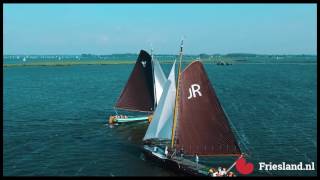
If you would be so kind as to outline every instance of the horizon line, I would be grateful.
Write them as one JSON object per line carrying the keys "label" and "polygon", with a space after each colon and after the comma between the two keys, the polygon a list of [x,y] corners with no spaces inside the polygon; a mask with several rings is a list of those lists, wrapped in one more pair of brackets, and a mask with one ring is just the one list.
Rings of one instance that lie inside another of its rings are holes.
{"label": "horizon line", "polygon": [[[317,56],[317,54],[305,53],[273,53],[275,54],[269,53],[264,54],[262,53],[253,53],[237,52],[234,52],[230,53],[211,53],[213,54],[206,53],[188,54],[184,54],[185,56],[188,55],[202,55],[200,54],[209,55],[221,55],[238,54],[242,54],[259,55],[308,55]],[[134,54],[138,55],[140,53],[138,52],[134,53],[130,52],[123,52],[125,53],[120,53],[102,54],[88,53],[70,54],[61,54],[57,53],[57,54],[52,53],[48,54],[38,54],[28,53],[30,54],[25,53],[17,54],[19,53],[13,54],[3,54],[3,56],[15,56],[19,55],[23,56],[28,55],[40,55],[38,56],[45,55],[80,55],[84,54],[89,55],[119,55],[130,54]],[[176,54],[164,53],[160,53],[158,54],[153,54],[156,55],[178,55],[178,53]]]}

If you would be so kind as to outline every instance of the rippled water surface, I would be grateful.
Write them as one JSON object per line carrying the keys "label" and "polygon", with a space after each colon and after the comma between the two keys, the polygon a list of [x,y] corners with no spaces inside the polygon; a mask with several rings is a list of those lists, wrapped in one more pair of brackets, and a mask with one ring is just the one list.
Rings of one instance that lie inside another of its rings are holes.
{"label": "rippled water surface", "polygon": [[[3,141],[3,175],[30,175],[79,176],[83,175],[90,176],[139,176],[150,175],[161,176],[176,175],[175,173],[144,159],[141,153],[141,141],[148,125],[144,123],[117,126],[110,128],[107,124],[107,117],[114,113],[113,106],[126,82],[133,65],[80,65],[60,67],[24,67],[4,68],[4,74]],[[316,171],[277,171],[267,172],[258,170],[258,162],[289,163],[302,163],[317,162],[316,150],[317,146],[316,127],[317,123],[316,112],[317,107],[316,98],[316,64],[237,64],[230,66],[219,66],[207,64],[205,68],[213,85],[242,145],[242,149],[250,154],[248,161],[254,162],[255,168],[254,175],[316,175]],[[199,158],[203,163],[214,164],[211,159]],[[167,75],[171,65],[163,64],[164,71]]]}

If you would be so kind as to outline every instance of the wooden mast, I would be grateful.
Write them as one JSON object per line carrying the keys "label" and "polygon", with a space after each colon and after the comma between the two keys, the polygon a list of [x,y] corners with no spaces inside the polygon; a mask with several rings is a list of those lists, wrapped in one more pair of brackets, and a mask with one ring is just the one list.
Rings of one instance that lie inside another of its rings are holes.
{"label": "wooden mast", "polygon": [[180,48],[180,52],[179,57],[180,55],[179,61],[178,74],[178,78],[176,88],[176,95],[174,111],[173,122],[172,132],[171,143],[171,148],[173,148],[174,144],[175,130],[176,126],[177,112],[178,105],[177,101],[178,103],[179,93],[179,85],[181,70],[181,64],[183,52],[183,39],[182,39]]}

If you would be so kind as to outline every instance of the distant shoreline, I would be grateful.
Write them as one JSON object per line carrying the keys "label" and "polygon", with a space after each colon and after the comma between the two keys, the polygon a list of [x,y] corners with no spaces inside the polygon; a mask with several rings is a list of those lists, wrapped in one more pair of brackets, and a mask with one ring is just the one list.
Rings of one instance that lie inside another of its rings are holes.
{"label": "distant shoreline", "polygon": [[[46,62],[38,63],[40,62],[34,63],[12,64],[3,64],[3,67],[21,67],[40,66],[64,66],[83,65],[120,65],[131,64],[135,64],[135,61],[96,61],[92,62]],[[317,64],[317,62],[237,62],[235,61],[231,63],[234,64]],[[215,62],[203,60],[201,61],[205,64],[216,64]],[[174,62],[172,61],[161,61],[160,64],[171,64]],[[185,61],[181,63],[187,64],[191,62],[192,61]]]}

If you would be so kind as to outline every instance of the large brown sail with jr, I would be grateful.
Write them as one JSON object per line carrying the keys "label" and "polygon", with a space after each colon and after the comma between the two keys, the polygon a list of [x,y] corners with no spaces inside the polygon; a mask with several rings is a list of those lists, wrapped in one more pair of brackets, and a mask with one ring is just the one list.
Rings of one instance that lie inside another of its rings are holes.
{"label": "large brown sail with jr", "polygon": [[223,110],[201,62],[199,61],[194,61],[181,73],[181,77],[179,85],[179,98],[178,103],[177,126],[175,132],[175,147],[178,149],[184,149],[184,153],[188,155],[193,155],[196,153],[199,155],[240,155],[241,152],[233,133],[229,125],[228,120]]}

